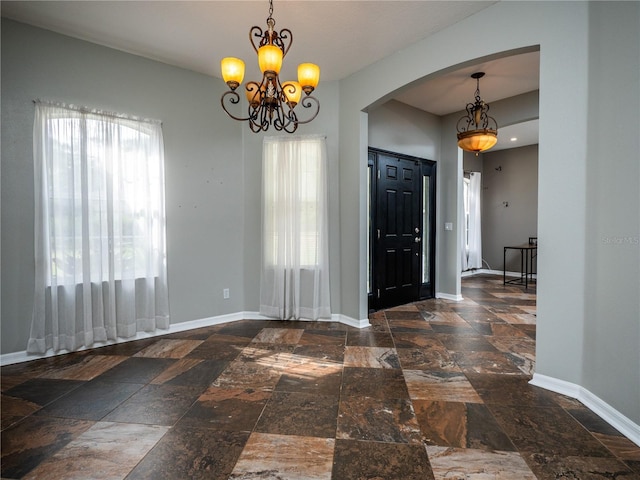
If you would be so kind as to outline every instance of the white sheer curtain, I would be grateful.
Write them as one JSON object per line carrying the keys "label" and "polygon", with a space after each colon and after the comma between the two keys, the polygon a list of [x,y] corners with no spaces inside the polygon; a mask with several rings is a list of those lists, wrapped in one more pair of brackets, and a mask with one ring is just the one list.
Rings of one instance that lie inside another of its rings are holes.
{"label": "white sheer curtain", "polygon": [[463,199],[460,216],[461,220],[460,224],[461,250],[461,271],[463,272],[468,270],[468,242],[469,210],[469,181],[464,175],[462,179]]}
{"label": "white sheer curtain", "polygon": [[160,123],[66,105],[36,102],[34,128],[35,216],[35,287],[34,306],[28,352],[43,353],[48,350],[74,350],[97,342],[134,336],[137,332],[169,327],[169,315],[166,265],[163,137]]}
{"label": "white sheer curtain", "polygon": [[325,137],[317,135],[290,137],[265,137],[263,144],[263,193],[262,225],[263,243],[260,313],[267,316],[288,320],[331,318],[330,306],[327,217],[327,166]]}
{"label": "white sheer curtain", "polygon": [[477,268],[482,268],[482,252],[481,229],[481,184],[481,172],[471,172],[470,176],[469,195],[469,219],[468,246],[469,244],[467,267],[468,269]]}

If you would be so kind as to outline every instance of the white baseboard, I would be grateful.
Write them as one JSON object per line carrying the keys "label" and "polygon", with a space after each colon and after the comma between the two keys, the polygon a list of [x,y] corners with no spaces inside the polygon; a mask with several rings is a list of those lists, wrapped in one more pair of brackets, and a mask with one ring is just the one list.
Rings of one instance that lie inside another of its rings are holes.
{"label": "white baseboard", "polygon": [[[257,312],[237,312],[234,313],[194,320],[173,324],[167,329],[159,329],[153,333],[139,332],[134,336],[129,338],[120,338],[103,342],[97,342],[90,347],[82,347],[76,351],[79,351],[148,338],[166,335],[173,333],[211,326],[242,320],[274,320],[272,318],[261,315]],[[43,354],[29,354],[25,351],[14,352],[0,355],[0,366],[2,366],[65,354],[72,352],[65,350],[61,350],[57,352],[49,351]],[[342,323],[357,328],[364,328],[370,326],[368,319],[357,320],[342,314],[332,314],[332,319],[320,319],[320,321],[329,321]]]}
{"label": "white baseboard", "polygon": [[561,394],[565,395],[578,400],[612,426],[640,447],[640,426],[582,386],[540,374],[535,373],[529,383],[536,386]]}
{"label": "white baseboard", "polygon": [[454,301],[462,301],[463,299],[462,295],[455,295],[439,292],[437,292],[435,296],[437,298]]}
{"label": "white baseboard", "polygon": [[[461,277],[467,277],[479,274],[486,274],[497,275],[501,276],[505,275],[509,277],[521,277],[521,272],[509,271],[503,272],[502,270],[484,269],[472,269],[470,270],[464,271],[461,273]],[[537,274],[532,274],[532,278],[537,279]]]}

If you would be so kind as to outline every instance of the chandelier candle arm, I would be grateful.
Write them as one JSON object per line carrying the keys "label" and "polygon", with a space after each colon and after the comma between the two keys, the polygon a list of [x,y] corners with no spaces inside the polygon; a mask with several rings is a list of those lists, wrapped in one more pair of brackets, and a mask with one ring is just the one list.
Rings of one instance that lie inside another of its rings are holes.
{"label": "chandelier candle arm", "polygon": [[[258,62],[262,75],[262,81],[248,81],[245,85],[245,95],[247,102],[247,117],[240,117],[231,113],[228,107],[240,103],[240,95],[235,91],[243,81],[245,67],[243,61],[234,57],[224,58],[221,62],[222,77],[230,89],[221,96],[221,104],[224,111],[232,118],[239,121],[248,121],[250,128],[253,132],[267,131],[271,125],[277,130],[294,133],[299,125],[308,123],[315,119],[319,112],[320,105],[317,99],[311,95],[319,83],[320,69],[317,65],[310,63],[300,64],[298,68],[298,81],[288,80],[282,84],[279,77],[283,61],[293,42],[293,33],[288,29],[275,30],[275,21],[272,16],[273,12],[273,0],[269,0],[269,15],[267,19],[267,27],[264,31],[258,26],[251,27],[249,31],[250,42],[258,57]],[[310,109],[311,116],[303,121],[299,119],[295,109],[299,104],[305,109]]]}

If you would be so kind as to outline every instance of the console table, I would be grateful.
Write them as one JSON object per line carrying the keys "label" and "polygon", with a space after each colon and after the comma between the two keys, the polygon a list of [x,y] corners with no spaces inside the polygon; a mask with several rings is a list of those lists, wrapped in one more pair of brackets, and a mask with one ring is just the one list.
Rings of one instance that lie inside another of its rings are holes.
{"label": "console table", "polygon": [[[503,285],[510,284],[524,285],[525,289],[528,288],[528,284],[533,281],[533,262],[537,255],[537,244],[529,243],[515,246],[505,246],[503,256]],[[506,278],[506,262],[507,250],[516,250],[520,251],[520,277],[507,281]]]}

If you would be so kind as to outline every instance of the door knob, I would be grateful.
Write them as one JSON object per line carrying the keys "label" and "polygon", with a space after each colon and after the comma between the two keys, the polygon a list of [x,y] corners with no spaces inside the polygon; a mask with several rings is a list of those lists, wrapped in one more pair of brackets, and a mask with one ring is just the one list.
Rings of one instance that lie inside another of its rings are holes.
{"label": "door knob", "polygon": [[414,230],[416,234],[419,234],[420,232],[420,230],[417,226]]}
{"label": "door knob", "polygon": [[414,240],[415,243],[420,243],[421,239],[420,237],[415,237]]}

